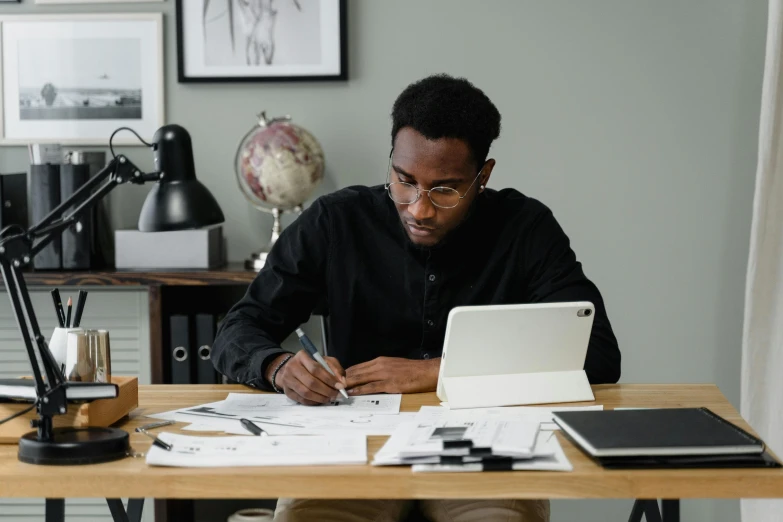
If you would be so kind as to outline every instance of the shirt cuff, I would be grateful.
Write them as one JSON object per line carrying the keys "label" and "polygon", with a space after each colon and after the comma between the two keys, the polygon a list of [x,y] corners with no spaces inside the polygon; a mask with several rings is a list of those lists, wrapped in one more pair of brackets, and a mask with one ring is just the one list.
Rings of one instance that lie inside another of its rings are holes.
{"label": "shirt cuff", "polygon": [[270,383],[268,383],[264,377],[269,366],[275,358],[282,354],[289,353],[282,349],[273,349],[269,350],[265,350],[255,355],[252,359],[251,366],[252,368],[251,375],[253,379],[249,384],[259,389],[270,391],[274,391]]}

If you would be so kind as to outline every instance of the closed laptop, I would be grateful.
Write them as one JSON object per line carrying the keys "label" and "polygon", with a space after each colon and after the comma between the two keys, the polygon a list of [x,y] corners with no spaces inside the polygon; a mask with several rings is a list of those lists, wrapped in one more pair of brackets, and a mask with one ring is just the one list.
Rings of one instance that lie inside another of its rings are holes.
{"label": "closed laptop", "polygon": [[761,440],[715,414],[707,408],[673,408],[665,409],[614,410],[560,412],[554,413],[554,420],[573,441],[592,457],[692,456],[707,455],[758,455],[764,452],[765,446]]}

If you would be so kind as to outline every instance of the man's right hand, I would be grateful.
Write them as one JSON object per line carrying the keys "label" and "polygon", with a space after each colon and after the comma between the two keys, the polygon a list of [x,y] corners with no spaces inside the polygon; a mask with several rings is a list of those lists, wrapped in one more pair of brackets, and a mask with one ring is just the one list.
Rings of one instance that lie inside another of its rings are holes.
{"label": "man's right hand", "polygon": [[[332,357],[324,357],[326,361],[337,376],[337,379],[328,372],[304,350],[300,350],[279,370],[275,378],[276,387],[283,390],[287,397],[304,405],[316,405],[328,403],[336,398],[339,389],[346,389],[345,372],[338,360]],[[267,367],[266,381],[271,384],[272,373],[277,366],[289,354],[282,354],[274,359]]]}

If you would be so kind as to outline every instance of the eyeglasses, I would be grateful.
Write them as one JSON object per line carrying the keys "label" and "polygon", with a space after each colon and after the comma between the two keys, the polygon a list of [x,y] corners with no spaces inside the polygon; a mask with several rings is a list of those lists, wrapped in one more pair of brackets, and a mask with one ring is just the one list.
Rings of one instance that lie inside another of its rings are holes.
{"label": "eyeglasses", "polygon": [[[465,192],[462,196],[455,188],[441,186],[435,187],[428,190],[421,189],[409,183],[399,181],[387,183],[386,188],[390,198],[398,204],[404,204],[408,205],[413,204],[419,200],[421,193],[426,192],[433,205],[437,207],[446,209],[456,207],[464,197],[466,197],[472,187],[483,171],[483,166]],[[387,180],[390,179],[391,171],[391,155],[390,155],[388,172],[387,173]]]}

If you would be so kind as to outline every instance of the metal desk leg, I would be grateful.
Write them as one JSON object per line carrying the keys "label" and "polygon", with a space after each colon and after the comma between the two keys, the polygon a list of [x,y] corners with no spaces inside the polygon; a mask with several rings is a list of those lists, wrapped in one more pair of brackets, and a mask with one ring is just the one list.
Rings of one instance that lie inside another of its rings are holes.
{"label": "metal desk leg", "polygon": [[657,500],[647,500],[637,499],[634,504],[629,518],[629,522],[642,522],[642,518],[645,518],[647,522],[669,522],[667,521],[662,521]]}
{"label": "metal desk leg", "polygon": [[144,497],[139,499],[129,499],[128,502],[127,514],[128,516],[129,522],[141,522],[142,513],[144,504]]}
{"label": "metal desk leg", "polygon": [[680,503],[679,499],[673,499],[667,500],[663,499],[662,502],[662,522],[680,522]]}
{"label": "metal desk leg", "polygon": [[631,513],[629,517],[628,522],[642,522],[644,514],[644,508],[643,501],[635,500],[632,509]]}
{"label": "metal desk leg", "polygon": [[128,516],[126,512],[123,504],[121,499],[110,499],[106,498],[114,522],[129,522]]}
{"label": "metal desk leg", "polygon": [[643,517],[649,522],[680,522],[680,501],[676,499],[662,500],[662,506],[659,511],[658,500],[645,500],[637,499],[634,504],[629,518],[629,522],[642,522]]}
{"label": "metal desk leg", "polygon": [[106,499],[112,515],[114,522],[141,522],[144,499],[129,499],[128,504],[127,513],[124,507],[121,499]]}
{"label": "metal desk leg", "polygon": [[45,501],[45,522],[64,522],[64,499],[51,499],[47,498]]}

